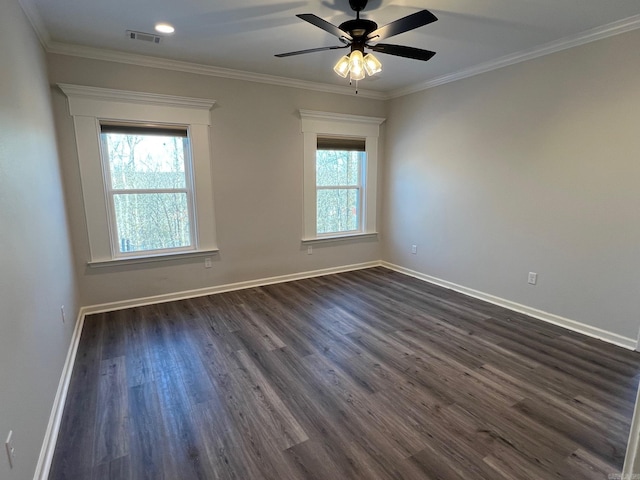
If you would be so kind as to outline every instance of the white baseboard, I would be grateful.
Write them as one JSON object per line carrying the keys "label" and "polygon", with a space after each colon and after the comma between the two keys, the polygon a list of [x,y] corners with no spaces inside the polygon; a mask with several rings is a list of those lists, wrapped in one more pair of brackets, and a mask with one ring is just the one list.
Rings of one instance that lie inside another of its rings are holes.
{"label": "white baseboard", "polygon": [[65,361],[51,412],[44,439],[36,467],[34,476],[34,480],[47,480],[51,466],[63,413],[74,364],[85,317],[84,309],[80,308]]}
{"label": "white baseboard", "polygon": [[636,401],[628,440],[626,453],[621,478],[626,478],[631,479],[640,477],[635,477],[632,475],[640,473],[640,392],[639,388],[636,398]]}
{"label": "white baseboard", "polygon": [[631,350],[636,350],[638,345],[636,339],[630,338],[576,321],[530,307],[486,293],[469,288],[444,280],[384,261],[380,263],[384,267],[457,292],[500,306],[567,329],[582,334]]}
{"label": "white baseboard", "polygon": [[374,267],[382,265],[380,261],[369,262],[342,266],[265,278],[184,291],[140,298],[116,302],[107,303],[84,307],[84,312],[86,315],[160,303],[193,298],[231,291],[299,280],[338,273],[346,272]]}

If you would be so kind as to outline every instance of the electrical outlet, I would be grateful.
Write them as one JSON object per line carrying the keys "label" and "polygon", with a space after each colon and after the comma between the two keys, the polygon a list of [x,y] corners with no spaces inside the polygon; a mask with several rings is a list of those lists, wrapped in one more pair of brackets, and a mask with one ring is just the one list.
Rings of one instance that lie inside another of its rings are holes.
{"label": "electrical outlet", "polygon": [[313,251],[313,248],[310,244],[307,249],[307,253],[308,255],[312,255]]}
{"label": "electrical outlet", "polygon": [[412,245],[411,248],[411,253],[415,255],[416,253],[417,255],[417,245]]}
{"label": "electrical outlet", "polygon": [[66,320],[64,306],[63,304],[61,307],[61,313],[62,321],[64,324]]}
{"label": "electrical outlet", "polygon": [[12,470],[15,463],[15,450],[12,437],[13,433],[14,432],[10,431],[6,440],[5,445],[7,455],[10,469],[11,468]]}
{"label": "electrical outlet", "polygon": [[211,257],[205,257],[205,260],[204,264],[205,268],[212,268],[212,261]]}
{"label": "electrical outlet", "polygon": [[532,285],[536,285],[537,281],[537,273],[531,272],[529,272],[528,277],[528,283]]}

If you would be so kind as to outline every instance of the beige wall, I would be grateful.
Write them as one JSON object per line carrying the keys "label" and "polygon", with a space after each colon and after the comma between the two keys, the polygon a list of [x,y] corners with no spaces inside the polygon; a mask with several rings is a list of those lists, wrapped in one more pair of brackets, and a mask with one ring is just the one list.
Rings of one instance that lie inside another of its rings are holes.
{"label": "beige wall", "polygon": [[[77,313],[76,292],[50,100],[43,53],[37,39],[16,0],[3,0],[0,5],[0,175],[0,437],[2,445],[0,455],[0,479],[5,480],[24,480],[33,476]],[[10,471],[3,444],[9,431],[13,429],[16,454],[16,466]],[[65,304],[67,321],[62,324],[60,306]]]}
{"label": "beige wall", "polygon": [[[640,217],[640,31],[635,31],[390,101],[388,116],[383,226],[385,260],[429,275],[635,339],[639,327]],[[527,272],[538,272],[538,286],[527,285]],[[418,255],[410,255],[411,244],[418,244]]]}
{"label": "beige wall", "polygon": [[328,94],[263,84],[57,55],[48,55],[50,84],[65,83],[214,99],[218,101],[212,112],[212,137],[214,190],[219,256],[214,257],[213,269],[205,269],[203,259],[174,260],[142,265],[101,268],[87,268],[88,246],[73,129],[64,95],[54,87],[53,94],[74,242],[76,246],[75,263],[81,282],[82,305],[92,305],[201,288],[223,284],[377,260],[381,255],[378,241],[355,241],[314,246],[312,256],[301,246],[302,228],[303,141],[298,110],[304,109],[377,116],[384,116],[384,102],[353,96]]}

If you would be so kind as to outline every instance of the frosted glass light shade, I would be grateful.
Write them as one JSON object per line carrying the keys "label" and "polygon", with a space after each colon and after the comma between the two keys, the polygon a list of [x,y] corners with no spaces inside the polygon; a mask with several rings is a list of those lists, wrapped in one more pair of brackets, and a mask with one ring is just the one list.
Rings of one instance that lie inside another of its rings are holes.
{"label": "frosted glass light shade", "polygon": [[382,71],[382,67],[381,63],[372,53],[368,53],[364,58],[364,67],[367,74],[371,76]]}
{"label": "frosted glass light shade", "polygon": [[344,78],[346,77],[349,72],[350,69],[349,58],[348,56],[344,56],[339,59],[339,60],[334,67],[334,71],[340,76]]}
{"label": "frosted glass light shade", "polygon": [[350,72],[350,80],[361,80],[365,78],[364,60],[362,52],[358,50],[355,50],[351,52],[349,59]]}
{"label": "frosted glass light shade", "polygon": [[159,32],[169,34],[174,33],[175,29],[173,26],[167,23],[159,23],[155,25],[155,30]]}

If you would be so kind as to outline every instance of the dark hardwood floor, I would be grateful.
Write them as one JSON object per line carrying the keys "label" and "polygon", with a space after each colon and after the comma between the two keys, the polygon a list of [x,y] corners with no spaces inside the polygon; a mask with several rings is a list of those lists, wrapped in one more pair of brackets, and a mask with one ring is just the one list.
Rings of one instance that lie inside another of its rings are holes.
{"label": "dark hardwood floor", "polygon": [[359,271],[90,316],[86,318],[49,479],[231,479],[246,480],[331,479],[413,479],[454,480],[605,479],[622,468],[640,368],[640,355],[382,268]]}

